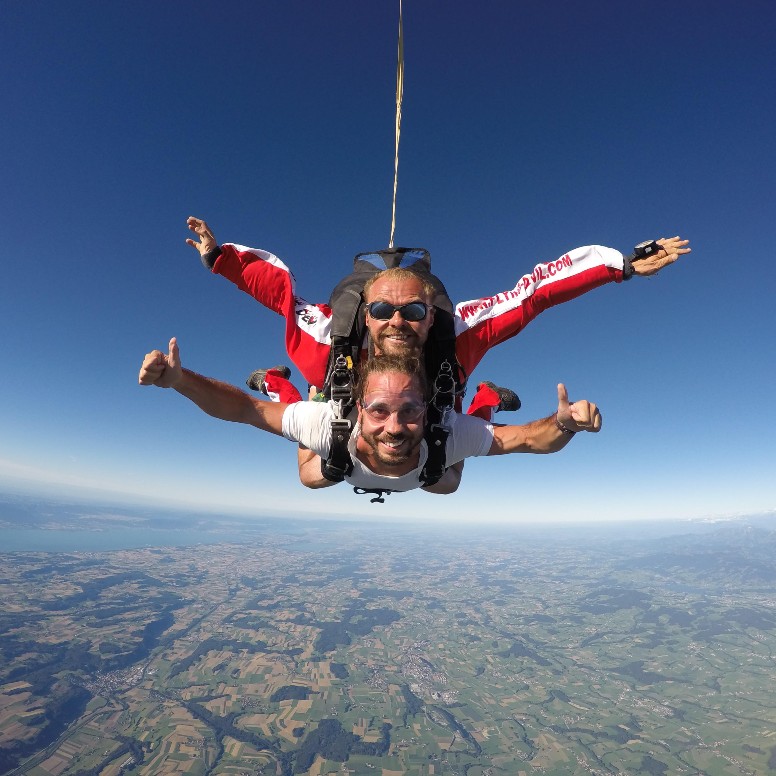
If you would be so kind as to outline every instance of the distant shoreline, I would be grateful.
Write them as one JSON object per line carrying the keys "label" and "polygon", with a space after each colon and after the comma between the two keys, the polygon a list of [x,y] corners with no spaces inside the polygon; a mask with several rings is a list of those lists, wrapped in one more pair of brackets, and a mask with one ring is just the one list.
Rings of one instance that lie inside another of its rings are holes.
{"label": "distant shoreline", "polygon": [[132,507],[0,494],[0,552],[102,552],[154,547],[181,547],[199,545],[264,543],[270,536],[299,546],[306,543],[312,552],[331,544],[340,545],[358,541],[359,534],[373,536],[382,532],[392,536],[403,533],[409,538],[432,541],[442,533],[447,540],[460,541],[464,546],[473,541],[516,541],[521,544],[552,539],[586,544],[615,541],[636,542],[714,531],[725,525],[740,526],[750,525],[773,530],[776,520],[773,514],[756,515],[704,520],[662,520],[496,524],[421,522],[413,524],[385,519],[371,512],[356,520],[301,517],[246,517],[183,509]]}

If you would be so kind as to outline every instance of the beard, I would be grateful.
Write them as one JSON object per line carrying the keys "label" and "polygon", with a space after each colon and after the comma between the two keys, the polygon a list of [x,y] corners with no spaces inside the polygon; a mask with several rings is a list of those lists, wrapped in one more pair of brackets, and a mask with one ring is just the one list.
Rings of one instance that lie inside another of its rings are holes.
{"label": "beard", "polygon": [[384,432],[378,435],[366,433],[362,427],[360,434],[365,443],[369,446],[377,460],[385,466],[394,467],[404,466],[411,462],[413,455],[417,452],[423,437],[423,430],[421,426],[420,433],[416,436],[405,434],[392,434]]}
{"label": "beard", "polygon": [[[379,333],[375,342],[376,350],[382,354],[389,355],[420,356],[421,352],[421,344],[418,336],[413,330],[401,328],[390,327]],[[399,334],[402,339],[393,339]]]}

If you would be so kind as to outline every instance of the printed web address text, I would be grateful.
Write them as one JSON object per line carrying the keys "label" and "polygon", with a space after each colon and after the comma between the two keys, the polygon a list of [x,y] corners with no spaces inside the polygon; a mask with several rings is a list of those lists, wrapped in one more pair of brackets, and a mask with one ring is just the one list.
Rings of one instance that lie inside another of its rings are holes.
{"label": "printed web address text", "polygon": [[568,254],[556,260],[542,265],[537,265],[532,273],[521,278],[514,289],[499,293],[493,296],[478,300],[474,303],[459,306],[458,313],[462,320],[466,320],[480,312],[501,303],[515,298],[526,291],[531,285],[550,279],[564,269],[572,267],[572,262]]}

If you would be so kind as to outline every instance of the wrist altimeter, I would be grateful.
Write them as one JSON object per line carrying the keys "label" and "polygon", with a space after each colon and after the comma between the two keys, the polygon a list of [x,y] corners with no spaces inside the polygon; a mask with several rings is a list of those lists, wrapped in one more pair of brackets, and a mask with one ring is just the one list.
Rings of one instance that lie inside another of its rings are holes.
{"label": "wrist altimeter", "polygon": [[649,240],[638,244],[634,248],[632,253],[624,257],[623,264],[623,279],[628,280],[634,275],[635,271],[633,262],[651,256],[659,251],[661,247],[657,241],[653,240]]}

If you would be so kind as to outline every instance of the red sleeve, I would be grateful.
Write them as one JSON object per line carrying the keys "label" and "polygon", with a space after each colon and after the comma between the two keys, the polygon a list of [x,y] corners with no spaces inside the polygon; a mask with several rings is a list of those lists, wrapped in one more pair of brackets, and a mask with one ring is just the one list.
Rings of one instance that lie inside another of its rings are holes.
{"label": "red sleeve", "polygon": [[227,243],[221,246],[223,252],[216,261],[212,271],[225,277],[264,306],[285,318],[285,344],[288,355],[308,383],[322,387],[329,358],[331,311],[328,305],[310,303],[295,294],[295,279],[289,269],[279,258],[268,252],[239,245]]}
{"label": "red sleeve", "polygon": [[554,261],[537,265],[530,275],[524,275],[513,289],[488,297],[461,303],[456,306],[456,351],[459,361],[467,373],[471,373],[490,348],[514,336],[543,311],[555,305],[568,301],[609,282],[622,280],[622,253],[602,246],[586,246],[575,250]]}

